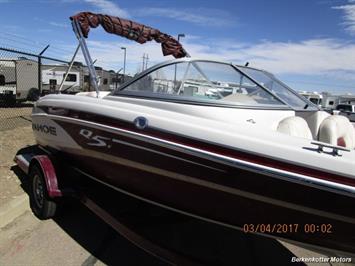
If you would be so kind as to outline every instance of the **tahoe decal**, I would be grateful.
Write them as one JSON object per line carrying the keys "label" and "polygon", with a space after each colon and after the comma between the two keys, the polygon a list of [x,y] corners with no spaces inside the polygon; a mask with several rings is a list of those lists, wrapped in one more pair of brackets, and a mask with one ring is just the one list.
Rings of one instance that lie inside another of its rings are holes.
{"label": "tahoe decal", "polygon": [[43,133],[52,135],[57,136],[56,127],[50,126],[44,124],[40,124],[32,123],[32,129],[35,131],[41,132]]}

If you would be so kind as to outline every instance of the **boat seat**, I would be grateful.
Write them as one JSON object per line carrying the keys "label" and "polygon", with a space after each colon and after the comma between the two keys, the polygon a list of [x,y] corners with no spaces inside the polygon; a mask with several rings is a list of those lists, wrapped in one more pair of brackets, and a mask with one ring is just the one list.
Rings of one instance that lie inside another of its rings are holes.
{"label": "boat seat", "polygon": [[292,117],[287,117],[280,121],[279,125],[278,123],[277,131],[286,134],[297,137],[312,139],[312,134],[305,119],[302,118],[297,116],[290,116]]}
{"label": "boat seat", "polygon": [[324,119],[320,126],[319,133],[318,141],[329,143],[333,145],[342,146],[351,149],[355,149],[355,129],[351,123],[346,117],[338,115],[333,115]]}

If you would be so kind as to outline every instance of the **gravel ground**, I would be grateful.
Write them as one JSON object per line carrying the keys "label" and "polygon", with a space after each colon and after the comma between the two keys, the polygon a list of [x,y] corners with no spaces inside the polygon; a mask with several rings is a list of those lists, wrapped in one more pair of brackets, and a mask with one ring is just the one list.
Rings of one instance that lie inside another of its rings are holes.
{"label": "gravel ground", "polygon": [[35,143],[32,132],[30,119],[31,107],[25,106],[26,107],[12,108],[0,108],[0,206],[22,194],[23,190],[20,186],[20,181],[10,168],[15,165],[13,159],[17,151],[27,145],[31,145]]}
{"label": "gravel ground", "polygon": [[32,109],[32,104],[24,104],[14,108],[0,108],[0,134],[2,134],[1,131],[14,129],[18,127],[28,126],[30,121],[31,121],[30,116]]}

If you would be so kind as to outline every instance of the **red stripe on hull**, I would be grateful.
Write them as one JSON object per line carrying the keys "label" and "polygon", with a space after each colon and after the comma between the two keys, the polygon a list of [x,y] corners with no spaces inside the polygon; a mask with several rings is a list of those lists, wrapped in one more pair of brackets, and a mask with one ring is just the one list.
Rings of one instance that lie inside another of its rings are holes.
{"label": "red stripe on hull", "polygon": [[213,144],[190,138],[183,136],[177,135],[171,132],[163,132],[153,128],[147,128],[143,131],[136,128],[133,123],[113,118],[85,112],[70,110],[66,116],[90,122],[94,122],[119,129],[131,131],[151,137],[152,137],[202,150],[219,155],[230,157],[234,159],[242,160],[247,162],[278,169],[319,179],[355,187],[355,180],[344,176],[333,174],[315,169],[307,168],[300,166],[253,154],[243,151],[239,151],[229,147],[224,147],[220,145]]}

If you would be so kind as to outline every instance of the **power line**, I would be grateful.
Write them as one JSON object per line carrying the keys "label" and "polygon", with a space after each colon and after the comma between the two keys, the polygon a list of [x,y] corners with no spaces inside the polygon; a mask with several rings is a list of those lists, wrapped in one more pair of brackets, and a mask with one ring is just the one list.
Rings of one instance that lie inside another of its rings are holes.
{"label": "power line", "polygon": [[21,39],[29,42],[32,43],[40,44],[45,45],[45,44],[38,41],[34,41],[30,39],[26,38],[23,36],[17,34],[6,32],[2,30],[0,30],[0,33],[15,37],[19,39]]}
{"label": "power line", "polygon": [[[30,45],[28,44],[30,43],[19,40],[13,39],[6,36],[2,36],[1,38],[3,41],[3,39],[13,42],[25,45]],[[38,47],[40,46],[36,44],[35,46],[39,46]],[[29,44],[32,45],[33,47],[33,44]]]}
{"label": "power line", "polygon": [[[0,30],[0,32],[2,35],[2,40],[3,38],[16,42],[21,43],[25,45],[34,45],[38,47],[41,49],[47,45],[48,43],[41,42],[39,41],[35,41],[28,38],[23,37],[23,36],[7,32]],[[67,48],[60,47],[55,45],[51,45],[50,49],[53,50],[59,50],[68,53],[73,53],[73,51]],[[9,38],[8,36],[14,37],[13,38]],[[3,36],[5,35],[9,35],[7,36]]]}

